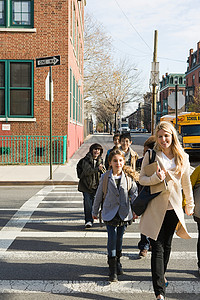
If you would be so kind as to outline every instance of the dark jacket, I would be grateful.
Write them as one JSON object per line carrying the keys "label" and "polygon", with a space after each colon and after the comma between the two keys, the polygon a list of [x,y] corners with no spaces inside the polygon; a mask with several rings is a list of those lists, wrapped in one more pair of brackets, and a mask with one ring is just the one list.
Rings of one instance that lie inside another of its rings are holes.
{"label": "dark jacket", "polygon": [[84,158],[82,160],[82,173],[81,173],[79,182],[78,186],[78,190],[81,192],[85,192],[92,193],[96,191],[98,186],[100,177],[102,173],[98,168],[100,164],[103,164],[103,160],[101,156],[100,155],[97,159],[96,165],[94,168],[94,162],[92,154],[89,151]]}

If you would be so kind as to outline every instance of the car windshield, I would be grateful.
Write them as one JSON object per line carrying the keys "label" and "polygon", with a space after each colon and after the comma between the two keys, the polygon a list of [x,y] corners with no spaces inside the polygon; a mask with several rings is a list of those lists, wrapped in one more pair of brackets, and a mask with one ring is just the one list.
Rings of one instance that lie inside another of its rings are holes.
{"label": "car windshield", "polygon": [[121,127],[128,127],[128,124],[122,124]]}
{"label": "car windshield", "polygon": [[182,136],[200,136],[200,124],[196,125],[188,125],[182,126],[181,131]]}

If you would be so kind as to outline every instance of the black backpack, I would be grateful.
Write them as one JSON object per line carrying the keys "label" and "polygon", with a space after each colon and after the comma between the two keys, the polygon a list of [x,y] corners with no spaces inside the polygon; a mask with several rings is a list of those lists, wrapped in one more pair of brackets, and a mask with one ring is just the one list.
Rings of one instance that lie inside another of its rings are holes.
{"label": "black backpack", "polygon": [[76,171],[77,169],[77,176],[80,180],[81,176],[81,175],[83,171],[82,164],[83,166],[83,159],[85,158],[81,158],[77,164]]}

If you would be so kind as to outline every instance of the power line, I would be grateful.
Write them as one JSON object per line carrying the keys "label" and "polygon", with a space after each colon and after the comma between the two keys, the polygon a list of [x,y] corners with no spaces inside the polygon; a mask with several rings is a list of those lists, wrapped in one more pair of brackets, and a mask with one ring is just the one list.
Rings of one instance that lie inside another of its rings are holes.
{"label": "power line", "polygon": [[125,13],[120,6],[117,0],[114,0],[123,14],[127,20],[128,22],[134,30],[145,44],[148,48],[152,51],[151,47],[149,46],[137,30],[134,26],[130,21],[126,14]]}

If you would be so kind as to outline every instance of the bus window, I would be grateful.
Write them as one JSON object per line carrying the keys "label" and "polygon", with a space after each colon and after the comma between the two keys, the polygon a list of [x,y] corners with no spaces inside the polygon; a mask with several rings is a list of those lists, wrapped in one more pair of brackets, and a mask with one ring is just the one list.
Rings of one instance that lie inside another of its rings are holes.
{"label": "bus window", "polygon": [[200,136],[200,124],[198,125],[186,125],[182,126],[181,131],[182,136]]}

